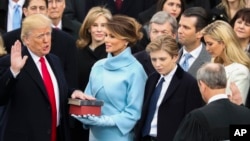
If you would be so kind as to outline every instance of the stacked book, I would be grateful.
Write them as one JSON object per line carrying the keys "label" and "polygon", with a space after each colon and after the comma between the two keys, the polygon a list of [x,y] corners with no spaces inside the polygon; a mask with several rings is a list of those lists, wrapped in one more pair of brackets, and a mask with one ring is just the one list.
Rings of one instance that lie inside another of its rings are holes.
{"label": "stacked book", "polygon": [[100,116],[101,114],[101,106],[103,106],[104,102],[99,100],[87,100],[75,99],[69,98],[68,100],[68,104],[70,104],[69,114],[70,112],[70,114],[81,115],[86,115],[90,114],[91,115]]}

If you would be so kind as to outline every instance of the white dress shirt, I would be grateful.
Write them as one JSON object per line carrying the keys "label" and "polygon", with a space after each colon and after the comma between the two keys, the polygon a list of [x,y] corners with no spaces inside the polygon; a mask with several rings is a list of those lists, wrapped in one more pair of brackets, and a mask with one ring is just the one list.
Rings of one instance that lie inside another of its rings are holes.
{"label": "white dress shirt", "polygon": [[20,7],[19,8],[20,13],[20,17],[22,17],[22,12],[23,14],[22,9],[23,5],[25,1],[26,0],[20,0],[16,3],[12,1],[14,0],[9,0],[8,10],[8,14],[7,18],[8,16],[7,23],[7,32],[12,31],[13,29],[13,23],[12,25],[14,19],[13,18],[14,12],[14,8],[17,3]]}

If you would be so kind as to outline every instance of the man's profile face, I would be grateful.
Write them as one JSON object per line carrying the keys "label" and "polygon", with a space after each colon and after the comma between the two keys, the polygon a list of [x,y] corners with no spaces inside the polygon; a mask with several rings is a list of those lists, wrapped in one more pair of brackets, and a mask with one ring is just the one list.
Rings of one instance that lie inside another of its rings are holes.
{"label": "man's profile face", "polygon": [[179,43],[180,43],[185,46],[191,45],[195,43],[197,41],[197,37],[196,26],[197,18],[195,17],[189,17],[181,16],[179,23],[178,34],[178,39]]}

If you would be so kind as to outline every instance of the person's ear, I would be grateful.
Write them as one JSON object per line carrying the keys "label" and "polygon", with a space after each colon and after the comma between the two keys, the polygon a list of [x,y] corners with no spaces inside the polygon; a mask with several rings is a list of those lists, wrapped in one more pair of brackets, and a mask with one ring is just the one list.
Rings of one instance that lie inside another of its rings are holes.
{"label": "person's ear", "polygon": [[28,15],[28,13],[27,8],[23,8],[23,13],[26,18]]}
{"label": "person's ear", "polygon": [[206,86],[208,86],[201,80],[199,80],[198,83],[198,85],[201,91],[201,93],[205,91],[203,90],[206,90]]}
{"label": "person's ear", "polygon": [[196,32],[196,37],[199,39],[201,39],[203,36],[201,29],[200,31]]}

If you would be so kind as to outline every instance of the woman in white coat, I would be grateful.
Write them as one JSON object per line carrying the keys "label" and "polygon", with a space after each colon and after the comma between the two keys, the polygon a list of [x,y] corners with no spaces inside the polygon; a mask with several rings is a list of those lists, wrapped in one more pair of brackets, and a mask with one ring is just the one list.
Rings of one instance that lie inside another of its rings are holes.
{"label": "woman in white coat", "polygon": [[224,65],[226,72],[228,82],[227,86],[226,91],[227,94],[231,94],[230,89],[230,84],[231,82],[235,82],[241,93],[243,100],[244,104],[246,101],[250,83],[250,71],[249,73],[250,65],[250,60],[249,58],[242,48],[234,31],[231,26],[227,23],[223,21],[218,20],[204,28],[203,31],[204,39],[206,43],[206,49],[211,55],[214,59],[212,60],[216,63],[220,63]]}

